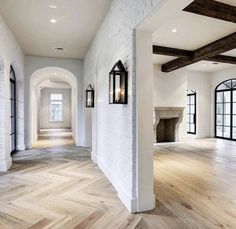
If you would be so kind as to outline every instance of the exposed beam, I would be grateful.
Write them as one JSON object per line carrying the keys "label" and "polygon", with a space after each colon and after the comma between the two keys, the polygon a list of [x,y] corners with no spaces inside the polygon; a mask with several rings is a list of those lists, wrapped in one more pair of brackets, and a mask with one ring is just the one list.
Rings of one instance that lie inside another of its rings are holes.
{"label": "exposed beam", "polygon": [[184,11],[193,13],[218,19],[234,23],[236,23],[236,7],[231,5],[212,0],[196,0],[194,1],[184,9]]}
{"label": "exposed beam", "polygon": [[[168,47],[153,45],[153,54],[170,56],[179,57],[189,57],[193,56],[194,52],[195,51],[190,51],[181,49],[177,49]],[[223,55],[218,55],[218,56],[207,58],[209,59],[205,59],[206,61],[210,61],[223,63],[236,64],[236,57],[227,56]]]}
{"label": "exposed beam", "polygon": [[168,47],[158,46],[154,45],[153,48],[153,54],[165,55],[169,56],[180,57],[192,57],[193,53],[192,51],[189,51],[181,49],[177,49]]}
{"label": "exposed beam", "polygon": [[162,65],[162,71],[165,72],[169,72],[192,64],[200,61],[208,59],[212,57],[217,56],[222,53],[229,51],[236,48],[236,32],[232,34],[220,39],[194,51],[193,56],[191,57],[181,57]]}

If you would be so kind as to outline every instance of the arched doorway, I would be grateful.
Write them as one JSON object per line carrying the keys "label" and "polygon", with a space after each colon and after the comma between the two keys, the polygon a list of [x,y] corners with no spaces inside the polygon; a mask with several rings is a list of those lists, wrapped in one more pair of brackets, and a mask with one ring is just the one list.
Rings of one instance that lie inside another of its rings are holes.
{"label": "arched doorway", "polygon": [[29,136],[28,142],[30,142],[30,146],[27,148],[31,148],[32,144],[34,144],[38,139],[38,135],[40,127],[39,124],[39,115],[40,109],[39,111],[38,94],[40,85],[47,81],[55,82],[62,82],[66,83],[70,86],[71,90],[71,121],[72,133],[74,141],[78,146],[78,102],[77,95],[78,97],[77,84],[77,78],[69,71],[65,69],[57,67],[48,67],[37,70],[31,75],[30,82],[30,104],[29,102],[30,108],[30,118],[29,123],[30,125],[28,137]]}
{"label": "arched doorway", "polygon": [[17,132],[16,127],[16,90],[16,79],[14,70],[12,66],[10,66],[10,152],[13,153],[16,151]]}
{"label": "arched doorway", "polygon": [[231,79],[225,81],[221,83],[216,87],[215,94],[215,136],[218,138],[226,139],[231,140],[236,140],[236,79]]}

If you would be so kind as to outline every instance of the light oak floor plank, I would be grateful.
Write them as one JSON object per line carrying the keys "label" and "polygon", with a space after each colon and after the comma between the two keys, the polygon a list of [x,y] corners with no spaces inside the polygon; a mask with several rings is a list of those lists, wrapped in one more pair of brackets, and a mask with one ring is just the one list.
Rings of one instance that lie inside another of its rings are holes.
{"label": "light oak floor plank", "polygon": [[207,139],[175,144],[161,144],[154,147],[154,183],[156,198],[156,207],[153,211],[130,215],[119,199],[115,190],[99,169],[90,159],[89,149],[74,147],[73,140],[68,138],[60,139],[46,138],[44,132],[44,138],[31,150],[17,153],[13,157],[13,167],[7,173],[0,173],[0,229],[17,228],[23,229],[30,228],[60,228],[64,229],[77,228],[111,229],[158,228],[168,229],[201,228],[236,228],[236,143],[221,140]]}

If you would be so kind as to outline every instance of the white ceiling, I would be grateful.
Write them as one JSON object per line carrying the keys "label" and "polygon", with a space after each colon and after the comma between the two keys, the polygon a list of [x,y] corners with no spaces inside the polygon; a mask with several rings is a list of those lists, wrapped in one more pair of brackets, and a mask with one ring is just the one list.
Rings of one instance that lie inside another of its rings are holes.
{"label": "white ceiling", "polygon": [[41,89],[47,88],[51,88],[66,89],[70,89],[71,87],[67,82],[59,80],[52,80],[48,79],[43,81],[37,86]]}
{"label": "white ceiling", "polygon": [[[214,41],[230,34],[236,31],[236,25],[233,23],[194,14],[182,11],[179,11],[178,13],[164,23],[154,32],[153,37],[153,43],[156,45],[189,50],[195,50]],[[188,70],[197,71],[202,71],[211,72],[220,70],[231,67],[235,65],[221,63],[216,65],[211,62],[202,61],[187,67]],[[176,58],[174,57],[165,56],[159,55],[153,55],[153,60],[155,64],[163,64]],[[219,2],[222,2],[236,6],[236,0],[222,0]],[[236,49],[229,52],[225,53],[225,55],[236,56]],[[174,28],[178,31],[174,33],[172,31]]]}
{"label": "white ceiling", "polygon": [[222,70],[235,67],[235,65],[229,64],[219,63],[208,61],[201,61],[194,64],[187,66],[187,70],[192,71],[207,72],[211,72],[222,71]]}
{"label": "white ceiling", "polygon": [[[52,57],[73,58],[80,59],[84,58],[85,55],[107,12],[111,4],[112,0],[30,0],[0,0],[0,13],[15,36],[26,55],[32,55]],[[64,51],[58,51],[54,49],[58,47],[61,47],[65,49]],[[50,19],[55,19],[58,23],[51,23]],[[50,5],[55,5],[56,9],[49,8]]]}

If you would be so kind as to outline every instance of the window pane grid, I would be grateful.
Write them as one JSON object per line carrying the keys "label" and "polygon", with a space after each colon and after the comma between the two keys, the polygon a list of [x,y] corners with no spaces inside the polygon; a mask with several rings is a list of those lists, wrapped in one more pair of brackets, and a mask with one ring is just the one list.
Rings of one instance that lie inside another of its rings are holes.
{"label": "window pane grid", "polygon": [[15,74],[13,69],[11,65],[10,70],[10,89],[9,87],[10,93],[10,113],[9,119],[10,129],[10,149],[11,153],[15,152],[16,150],[16,114],[16,87]]}
{"label": "window pane grid", "polygon": [[215,118],[216,122],[216,137],[224,138],[232,140],[236,140],[236,79],[232,79],[234,80],[229,80],[224,82],[217,87],[216,90],[216,114]]}
{"label": "window pane grid", "polygon": [[53,122],[59,122],[63,121],[63,95],[58,93],[52,93],[50,96],[50,120]]}
{"label": "window pane grid", "polygon": [[196,93],[191,93],[193,94],[188,94],[187,107],[187,132],[191,134],[196,134]]}

